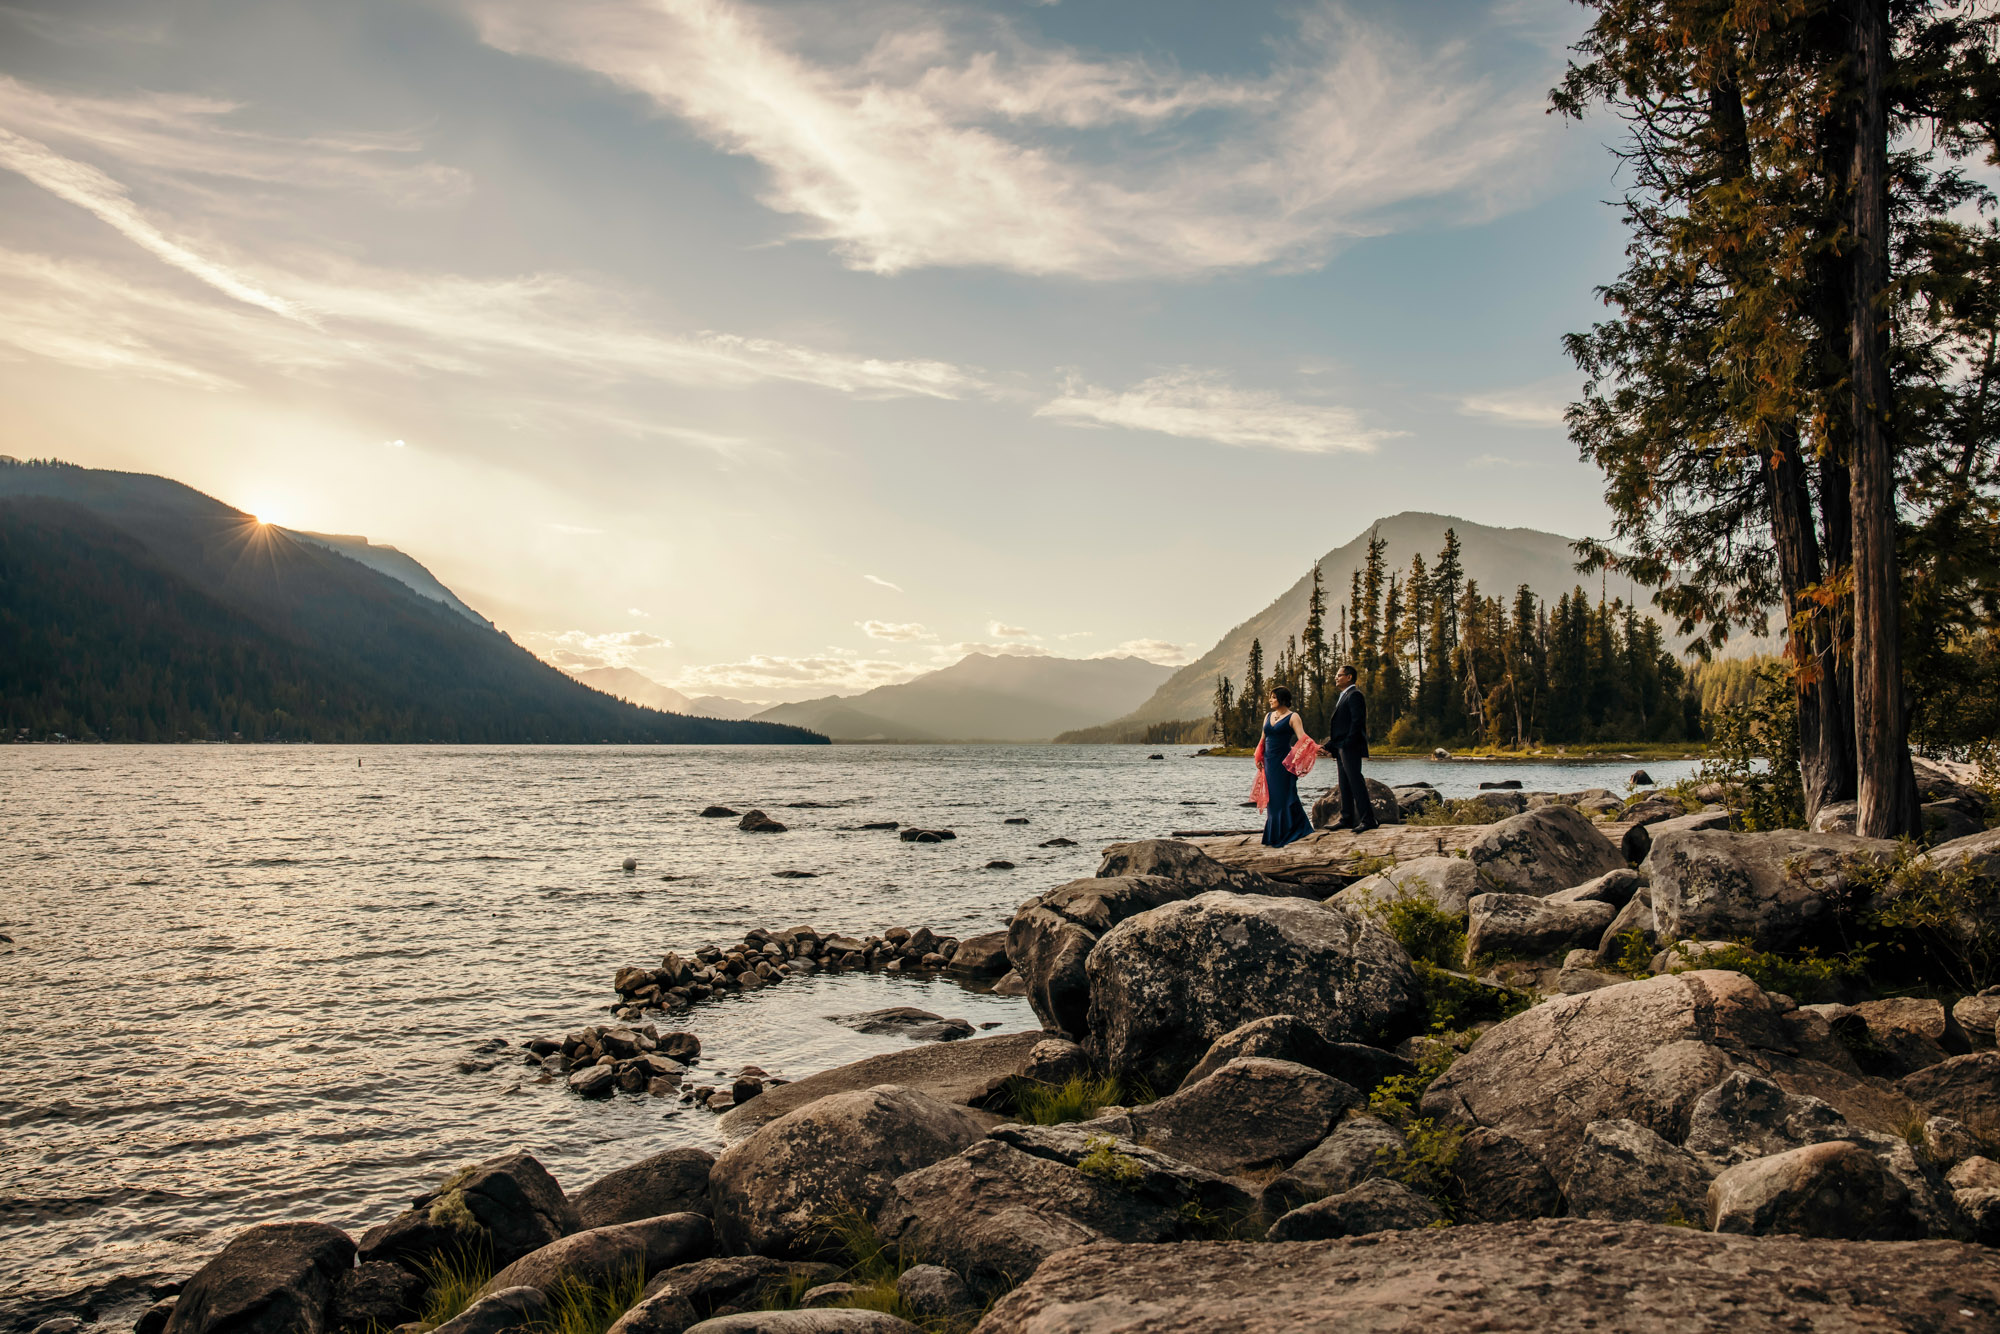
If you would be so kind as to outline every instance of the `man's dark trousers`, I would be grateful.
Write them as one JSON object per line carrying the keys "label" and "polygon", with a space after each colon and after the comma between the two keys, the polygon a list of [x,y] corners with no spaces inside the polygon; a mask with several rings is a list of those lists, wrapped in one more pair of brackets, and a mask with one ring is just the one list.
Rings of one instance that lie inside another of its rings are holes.
{"label": "man's dark trousers", "polygon": [[1377,818],[1367,795],[1365,781],[1362,775],[1362,754],[1358,749],[1345,748],[1336,752],[1337,777],[1341,793],[1341,824],[1359,828],[1371,828],[1377,825]]}

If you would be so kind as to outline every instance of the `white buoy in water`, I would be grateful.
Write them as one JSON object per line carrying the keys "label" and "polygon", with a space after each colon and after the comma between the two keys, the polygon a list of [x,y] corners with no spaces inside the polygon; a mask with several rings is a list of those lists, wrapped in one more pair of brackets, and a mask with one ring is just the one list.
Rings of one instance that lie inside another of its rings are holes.
{"label": "white buoy in water", "polygon": [[635,858],[627,857],[623,863],[623,870],[629,873],[635,871],[637,867],[637,862]]}

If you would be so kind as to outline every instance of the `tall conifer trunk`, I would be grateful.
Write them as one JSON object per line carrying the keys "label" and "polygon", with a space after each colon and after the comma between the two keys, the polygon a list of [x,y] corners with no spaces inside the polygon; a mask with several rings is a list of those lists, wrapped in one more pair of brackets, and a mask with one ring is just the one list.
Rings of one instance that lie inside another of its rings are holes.
{"label": "tall conifer trunk", "polygon": [[1853,192],[1851,383],[1852,427],[1851,485],[1854,592],[1854,696],[1859,834],[1872,837],[1896,837],[1920,832],[1914,780],[1907,748],[1899,633],[1900,590],[1896,548],[1895,486],[1890,434],[1891,391],[1887,360],[1889,333],[1884,301],[1889,283],[1887,128],[1884,82],[1889,54],[1888,0],[1852,0],[1850,109],[1855,130]]}

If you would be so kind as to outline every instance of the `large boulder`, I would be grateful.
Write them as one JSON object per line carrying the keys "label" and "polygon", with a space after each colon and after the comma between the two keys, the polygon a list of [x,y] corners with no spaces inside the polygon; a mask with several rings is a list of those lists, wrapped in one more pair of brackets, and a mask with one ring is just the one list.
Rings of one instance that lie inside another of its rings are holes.
{"label": "large boulder", "polygon": [[1649,860],[1652,905],[1661,940],[1750,940],[1758,949],[1783,950],[1828,943],[1837,917],[1858,892],[1847,866],[1854,858],[1894,859],[1894,842],[1792,830],[1746,833],[1711,830],[1665,834],[1656,839]]}
{"label": "large boulder", "polygon": [[[1386,826],[1403,823],[1403,811],[1394,790],[1386,785],[1364,775],[1363,781],[1377,822]],[[1310,819],[1315,828],[1324,829],[1336,824],[1341,819],[1342,797],[1338,782],[1319,796],[1312,805]]]}
{"label": "large boulder", "polygon": [[1507,1131],[1482,1127],[1463,1135],[1453,1166],[1463,1196],[1465,1217],[1475,1222],[1511,1222],[1558,1215],[1562,1212],[1562,1194],[1556,1177],[1550,1172],[1539,1145]]}
{"label": "large boulder", "polygon": [[339,1279],[355,1265],[356,1244],[341,1230],[316,1221],[258,1225],[241,1231],[185,1284],[166,1324],[166,1334],[318,1334],[330,1328],[329,1315]]}
{"label": "large boulder", "polygon": [[807,1261],[783,1261],[762,1257],[715,1257],[676,1266],[654,1276],[646,1285],[641,1300],[622,1316],[606,1334],[678,1334],[710,1317],[766,1309],[804,1289],[836,1279],[842,1271],[833,1265]]}
{"label": "large boulder", "polygon": [[1953,1118],[2000,1143],[2000,1051],[1986,1050],[1955,1057],[1912,1073],[1897,1082],[1897,1089],[1928,1114]]}
{"label": "large boulder", "polygon": [[687,1334],[921,1334],[919,1327],[889,1313],[863,1308],[833,1308],[827,1309],[775,1310],[747,1312],[715,1317],[689,1327]]}
{"label": "large boulder", "polygon": [[636,1271],[645,1278],[665,1268],[697,1258],[709,1249],[712,1228],[705,1214],[683,1212],[631,1222],[615,1224],[571,1234],[518,1259],[501,1269],[478,1292],[482,1297],[513,1287],[530,1286],[552,1294],[566,1279],[598,1287]]}
{"label": "large boulder", "polygon": [[359,1245],[362,1260],[391,1260],[417,1270],[437,1257],[460,1253],[479,1253],[501,1267],[580,1228],[577,1210],[553,1178],[531,1154],[519,1151],[458,1169],[404,1213],[364,1234]]}
{"label": "large boulder", "polygon": [[1994,828],[1939,844],[1930,850],[1929,857],[1931,864],[1942,872],[1951,873],[1962,867],[1971,867],[1974,875],[1987,882],[2000,881],[2000,828]]}
{"label": "large boulder", "polygon": [[609,1173],[571,1197],[584,1230],[685,1212],[708,1212],[708,1178],[716,1156],[702,1148],[684,1147],[670,1149]]}
{"label": "large boulder", "polygon": [[735,1107],[722,1117],[717,1127],[725,1141],[735,1142],[774,1120],[831,1094],[866,1090],[882,1084],[893,1084],[915,1089],[944,1102],[981,1107],[1005,1093],[1010,1080],[1022,1073],[1032,1051],[1046,1035],[1031,1031],[913,1047],[835,1067],[787,1084],[772,1086],[747,1103]]}
{"label": "large boulder", "polygon": [[1833,1106],[1812,1095],[1788,1092],[1773,1081],[1745,1070],[1737,1070],[1700,1095],[1690,1113],[1684,1148],[1719,1164],[1728,1165],[1778,1154],[1807,1145],[1854,1138],[1858,1132]]}
{"label": "large boulder", "polygon": [[1330,1043],[1308,1024],[1291,1015],[1274,1015],[1251,1021],[1218,1037],[1180,1084],[1184,1090],[1240,1057],[1262,1057],[1307,1066],[1367,1094],[1383,1080],[1393,1076],[1416,1074],[1415,1064],[1392,1052],[1359,1043]]}
{"label": "large boulder", "polygon": [[1614,1119],[1588,1124],[1563,1189],[1571,1217],[1693,1225],[1705,1219],[1710,1170],[1692,1154],[1666,1141],[1652,1130],[1627,1119]]}
{"label": "large boulder", "polygon": [[1642,886],[1621,909],[1600,938],[1597,948],[1597,961],[1605,966],[1619,963],[1631,938],[1637,935],[1648,958],[1658,951],[1658,936],[1656,920],[1652,909],[1650,888]]}
{"label": "large boulder", "polygon": [[509,1334],[516,1330],[526,1330],[540,1322],[550,1304],[546,1294],[538,1287],[523,1285],[492,1292],[472,1302],[458,1315],[436,1327],[432,1334]]}
{"label": "large boulder", "polygon": [[1364,1181],[1387,1175],[1390,1162],[1407,1147],[1405,1137],[1394,1127],[1374,1116],[1358,1115],[1341,1122],[1325,1139],[1268,1183],[1260,1194],[1260,1208],[1266,1218],[1274,1219],[1302,1205],[1350,1190]]}
{"label": "large boulder", "polygon": [[1529,958],[1560,957],[1573,948],[1596,947],[1605,931],[1618,915],[1618,909],[1606,902],[1590,900],[1567,902],[1525,894],[1486,893],[1474,895],[1470,902],[1467,950],[1469,957]]}
{"label": "large boulder", "polygon": [[[415,1318],[430,1285],[423,1276],[388,1261],[370,1261],[343,1272],[337,1282],[330,1322],[336,1328],[366,1332],[372,1324],[388,1330]],[[135,1329],[135,1334],[163,1334],[165,1319],[164,1313],[158,1329],[148,1332]]]}
{"label": "large boulder", "polygon": [[1542,897],[1582,884],[1625,866],[1624,858],[1587,816],[1568,805],[1552,803],[1506,819],[1488,829],[1466,850],[1483,887],[1490,892],[1520,893]]}
{"label": "large boulder", "polygon": [[1340,1194],[1300,1206],[1273,1222],[1265,1239],[1270,1242],[1310,1241],[1427,1227],[1442,1220],[1437,1206],[1399,1182],[1373,1177]]}
{"label": "large boulder", "polygon": [[1858,1243],[1799,1238],[1722,1236],[1649,1224],[1559,1220],[1390,1232],[1362,1238],[1251,1247],[1226,1243],[1083,1247],[1052,1258],[994,1306],[980,1334],[1055,1334],[1059,1331],[1142,1331],[1146,1334],[1290,1334],[1298,1330],[1423,1331],[1427,1334],[1470,1334],[1474,1331],[1535,1331],[1539,1334],[1601,1334],[1603,1330],[1728,1331],[1732,1334],[1856,1334],[1860,1331],[1975,1329],[2000,1307],[2000,1255],[1974,1245],[1948,1242]]}
{"label": "large boulder", "polygon": [[1713,830],[1734,830],[1737,826],[1737,813],[1720,805],[1696,812],[1632,825],[1623,837],[1621,849],[1627,860],[1637,864],[1647,861],[1654,842],[1671,833]]}
{"label": "large boulder", "polygon": [[1830,1141],[1751,1160],[1726,1169],[1708,1186],[1707,1219],[1712,1231],[1763,1236],[1781,1234],[1848,1239],[1898,1240],[1923,1235],[1912,1214],[1908,1191],[1867,1147],[1848,1141]]}
{"label": "large boulder", "polygon": [[1738,972],[1704,970],[1661,976],[1556,998],[1492,1027],[1432,1085],[1422,1100],[1425,1113],[1466,1126],[1506,1131],[1539,1148],[1554,1179],[1566,1180],[1587,1126],[1594,1121],[1631,1119],[1676,1144],[1685,1141],[1695,1101],[1736,1068],[1762,1074],[1784,1087],[1824,1098],[1857,1124],[1889,1131],[1908,1117],[1908,1103],[1863,1079],[1823,1018],[1781,1007]]}
{"label": "large boulder", "polygon": [[1857,1003],[1849,1008],[1867,1029],[1869,1054],[1886,1076],[1899,1077],[1945,1060],[1952,1053],[1962,1054],[1969,1049],[1968,1041],[1939,1000],[1919,997],[1897,997]]}
{"label": "large boulder", "polygon": [[953,975],[980,978],[997,978],[1007,973],[1012,966],[1007,953],[1008,931],[1001,930],[977,935],[962,940],[950,959],[947,971]]}
{"label": "large boulder", "polygon": [[1154,1089],[1175,1087],[1218,1037],[1254,1019],[1283,1014],[1293,1015],[1335,1042],[1391,1043],[1416,1025],[1420,1006],[1415,977],[1403,948],[1366,917],[1336,907],[1297,900],[1212,892],[1131,917],[1105,934],[1087,960],[1091,996],[1087,1047],[1102,1070],[1147,1081]]}
{"label": "large boulder", "polygon": [[1079,1039],[1086,1033],[1091,988],[1086,963],[1102,935],[1118,923],[1162,905],[1186,899],[1194,892],[1188,885],[1160,876],[1094,877],[1072,881],[1022,904],[1009,923],[1008,957],[1027,986],[1029,1002],[1046,1029]]}
{"label": "large boulder", "polygon": [[1324,1139],[1341,1116],[1362,1100],[1354,1087],[1301,1064],[1259,1057],[1242,1057],[1230,1061],[1200,1081],[1127,1114],[1140,1140],[1172,1157],[1222,1175],[1240,1175],[1288,1165]]}
{"label": "large boulder", "polygon": [[1429,856],[1406,861],[1357,881],[1333,896],[1331,903],[1360,911],[1386,907],[1398,899],[1408,897],[1422,898],[1448,914],[1466,913],[1470,897],[1483,889],[1474,865],[1467,857]]}
{"label": "large boulder", "polygon": [[1964,1034],[1971,1048],[1978,1049],[1994,1048],[1996,1044],[1996,1034],[2000,1034],[2000,986],[1994,986],[1957,1000],[1952,1009],[1952,1020]]}
{"label": "large boulder", "polygon": [[[1097,878],[1159,877],[1183,886],[1187,895],[1212,890],[1285,896],[1298,895],[1300,890],[1257,873],[1229,867],[1206,854],[1192,842],[1175,839],[1151,839],[1111,844],[1105,850],[1096,874]],[[1107,921],[1100,931],[1112,924]]]}
{"label": "large boulder", "polygon": [[728,1149],[716,1161],[709,1181],[718,1242],[724,1250],[785,1258],[812,1258],[825,1244],[821,1232],[825,1219],[847,1208],[871,1216],[898,1177],[952,1155],[981,1139],[995,1118],[899,1086],[886,1086],[825,1097],[766,1125]]}
{"label": "large boulder", "polygon": [[1126,1140],[1068,1127],[1003,1126],[963,1153],[901,1177],[876,1218],[882,1239],[950,1268],[986,1294],[1009,1288],[1055,1252],[1097,1241],[1132,1243],[1183,1239],[1251,1217],[1256,1203],[1237,1184]]}
{"label": "large boulder", "polygon": [[1548,896],[1548,901],[1554,903],[1600,902],[1620,910],[1647,889],[1647,878],[1645,872],[1627,867],[1611,871],[1575,887]]}

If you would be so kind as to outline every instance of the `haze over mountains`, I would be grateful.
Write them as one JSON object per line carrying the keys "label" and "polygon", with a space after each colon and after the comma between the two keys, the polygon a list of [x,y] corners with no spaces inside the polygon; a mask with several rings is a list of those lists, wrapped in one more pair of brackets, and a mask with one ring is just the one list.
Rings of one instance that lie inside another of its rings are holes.
{"label": "haze over mountains", "polygon": [[570,669],[568,674],[591,688],[648,708],[694,716],[731,720],[749,719],[769,706],[713,695],[690,697],[677,690],[654,681],[636,670],[624,667]]}
{"label": "haze over mountains", "polygon": [[628,704],[579,684],[514,644],[404,554],[354,538],[292,534],[164,477],[0,460],[0,726],[10,735],[132,741],[249,740],[521,742],[813,742],[824,738],[797,728],[676,716]]}

